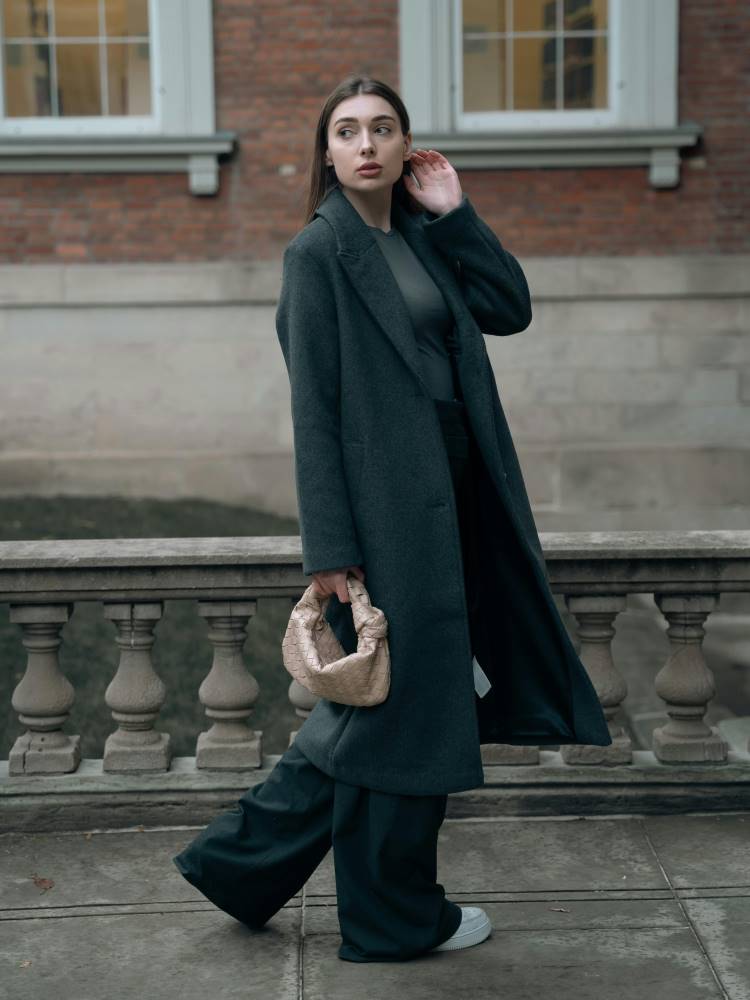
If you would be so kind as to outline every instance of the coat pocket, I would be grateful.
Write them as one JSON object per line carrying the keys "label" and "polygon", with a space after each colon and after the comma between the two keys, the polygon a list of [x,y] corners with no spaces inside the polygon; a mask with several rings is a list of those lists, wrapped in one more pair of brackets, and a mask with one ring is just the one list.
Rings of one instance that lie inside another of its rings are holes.
{"label": "coat pocket", "polygon": [[352,502],[356,502],[359,497],[359,493],[364,467],[365,447],[364,442],[342,439],[342,448],[346,478]]}

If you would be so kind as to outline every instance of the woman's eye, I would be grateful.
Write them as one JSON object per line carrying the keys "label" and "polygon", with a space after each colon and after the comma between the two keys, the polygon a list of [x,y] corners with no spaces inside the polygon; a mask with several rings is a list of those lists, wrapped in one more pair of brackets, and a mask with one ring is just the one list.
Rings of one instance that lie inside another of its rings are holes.
{"label": "woman's eye", "polygon": [[[344,128],[339,131],[338,135],[343,136],[345,132],[350,132],[351,130],[352,129]],[[383,125],[384,126],[379,126],[376,130],[376,131],[382,128],[386,130],[386,131],[390,131],[390,127]]]}

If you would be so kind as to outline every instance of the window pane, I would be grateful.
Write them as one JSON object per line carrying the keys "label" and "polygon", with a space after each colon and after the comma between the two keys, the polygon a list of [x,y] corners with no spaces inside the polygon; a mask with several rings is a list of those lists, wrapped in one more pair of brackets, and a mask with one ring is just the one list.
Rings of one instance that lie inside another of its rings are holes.
{"label": "window pane", "polygon": [[608,0],[564,0],[564,30],[606,30],[608,26]]}
{"label": "window pane", "polygon": [[55,32],[56,37],[89,36],[99,36],[99,7],[98,0],[54,0]]}
{"label": "window pane", "polygon": [[556,31],[556,10],[557,0],[514,0],[513,7],[513,32],[534,31]]}
{"label": "window pane", "polygon": [[47,5],[46,0],[3,0],[3,26],[5,38],[22,37],[46,37],[48,33]]}
{"label": "window pane", "polygon": [[608,101],[607,36],[598,37],[564,37],[564,105],[566,109],[577,108],[585,109],[607,107]]}
{"label": "window pane", "polygon": [[106,33],[108,37],[121,37],[148,36],[148,0],[105,0],[105,15]]}
{"label": "window pane", "polygon": [[63,43],[56,46],[57,62],[59,114],[64,116],[102,115],[99,60],[99,45],[95,43]]}
{"label": "window pane", "polygon": [[554,35],[547,38],[513,38],[513,57],[514,61],[513,74],[514,89],[513,110],[554,110],[556,106],[556,42]]}
{"label": "window pane", "polygon": [[50,55],[49,45],[43,44],[9,43],[4,46],[4,57],[5,114],[10,117],[30,117],[51,114]]}
{"label": "window pane", "polygon": [[505,65],[506,39],[465,39],[463,55],[463,93],[464,111],[468,112],[502,110],[506,110]]}
{"label": "window pane", "polygon": [[506,30],[506,20],[505,16],[506,0],[464,0],[462,10],[464,32],[502,32]]}
{"label": "window pane", "polygon": [[150,68],[148,43],[112,43],[107,45],[108,67],[109,113],[113,115],[147,115],[151,113]]}

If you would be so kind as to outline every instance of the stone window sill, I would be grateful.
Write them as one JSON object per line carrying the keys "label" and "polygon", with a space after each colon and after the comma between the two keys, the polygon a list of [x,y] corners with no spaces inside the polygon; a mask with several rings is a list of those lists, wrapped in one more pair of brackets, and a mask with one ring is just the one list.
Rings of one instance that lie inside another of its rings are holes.
{"label": "stone window sill", "polygon": [[218,156],[232,152],[235,144],[236,132],[223,131],[205,135],[142,135],[67,137],[17,137],[3,136],[0,142],[0,173],[44,172],[184,172],[188,174],[190,193],[197,195],[213,195],[218,189]]}
{"label": "stone window sill", "polygon": [[445,155],[456,169],[489,169],[550,167],[554,168],[646,165],[649,169],[649,183],[656,188],[674,187],[679,183],[680,149],[696,145],[703,129],[698,123],[688,122],[674,127],[620,128],[598,128],[593,130],[525,131],[462,134],[452,133],[420,133],[414,135],[414,147],[435,148]]}

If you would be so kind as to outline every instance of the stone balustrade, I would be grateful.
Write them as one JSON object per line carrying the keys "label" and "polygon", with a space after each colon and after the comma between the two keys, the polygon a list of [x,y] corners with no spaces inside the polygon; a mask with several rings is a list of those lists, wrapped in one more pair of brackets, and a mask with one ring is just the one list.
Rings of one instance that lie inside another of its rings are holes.
{"label": "stone balustrade", "polygon": [[[7,602],[28,657],[25,673],[12,694],[12,705],[25,731],[9,749],[5,787],[22,780],[67,775],[72,782],[81,764],[80,735],[64,732],[76,693],[61,669],[58,653],[66,625],[77,602],[100,601],[104,617],[111,622],[120,660],[104,696],[114,724],[102,752],[101,774],[131,776],[135,786],[149,775],[162,775],[165,788],[174,772],[169,734],[159,728],[159,712],[168,694],[151,661],[156,629],[166,601],[196,599],[198,613],[206,622],[214,660],[198,692],[209,727],[197,736],[195,758],[178,758],[199,774],[231,772],[247,785],[250,774],[267,774],[262,731],[252,728],[252,714],[263,693],[242,651],[260,597],[288,598],[290,610],[310,580],[302,574],[299,536],[283,537],[9,541],[0,543],[0,601]],[[568,745],[556,750],[490,744],[481,748],[489,781],[522,783],[541,771],[549,784],[566,780],[566,773],[582,786],[594,775],[598,784],[632,786],[634,781],[702,787],[733,784],[733,803],[750,790],[750,747],[733,748],[705,718],[716,687],[702,649],[706,623],[724,593],[750,591],[750,531],[627,532],[541,533],[553,593],[559,593],[577,625],[580,654],[601,701],[614,741],[607,747]],[[651,593],[667,625],[670,654],[655,674],[655,691],[664,704],[664,724],[655,728],[651,750],[636,749],[620,721],[629,690],[611,650],[619,616],[625,609],[628,594]],[[317,699],[292,680],[287,693],[297,715],[304,720]]]}

